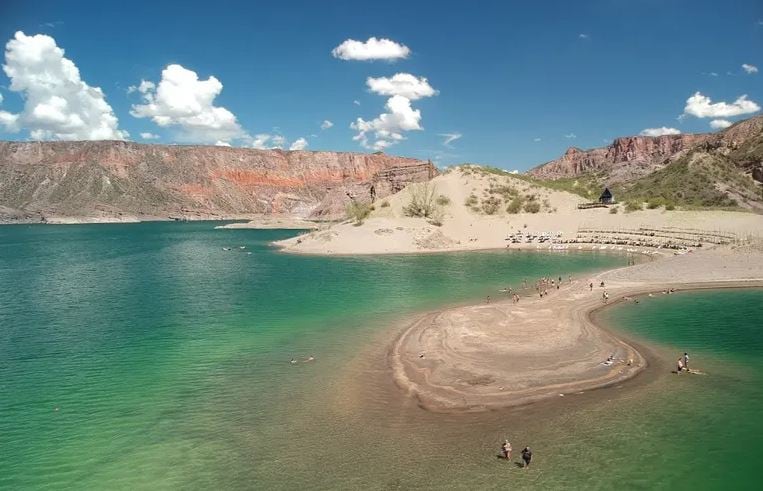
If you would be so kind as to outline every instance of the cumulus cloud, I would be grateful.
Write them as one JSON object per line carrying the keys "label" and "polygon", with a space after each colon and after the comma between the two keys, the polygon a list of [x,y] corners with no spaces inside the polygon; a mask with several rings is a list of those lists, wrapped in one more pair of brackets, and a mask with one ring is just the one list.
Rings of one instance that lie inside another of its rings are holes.
{"label": "cumulus cloud", "polygon": [[0,122],[7,131],[14,132],[28,128],[31,138],[41,140],[85,140],[126,139],[129,133],[118,129],[118,120],[100,88],[90,86],[81,79],[79,70],[73,62],[64,56],[64,50],[58,47],[54,38],[41,34],[28,36],[19,30],[6,45],[4,71],[11,81],[9,90],[21,93],[24,100],[24,108],[18,115],[0,110]]}
{"label": "cumulus cloud", "polygon": [[411,101],[436,95],[438,91],[431,87],[426,78],[419,78],[407,73],[399,73],[390,78],[384,77],[375,78],[370,77],[365,81],[370,91],[380,95],[390,96],[385,105],[386,112],[381,114],[376,118],[370,121],[359,118],[349,126],[358,132],[353,139],[360,142],[363,147],[379,151],[405,139],[404,132],[422,130],[421,121],[421,111],[411,107]]}
{"label": "cumulus cloud", "polygon": [[162,72],[162,77],[158,84],[148,81],[143,81],[133,91],[138,90],[145,104],[137,104],[132,106],[131,114],[138,118],[149,118],[160,127],[176,127],[180,129],[182,138],[190,141],[203,142],[229,142],[234,139],[247,137],[234,114],[226,108],[214,105],[214,100],[221,92],[224,86],[214,75],[205,80],[200,80],[196,72],[187,69],[177,64],[167,66]]}
{"label": "cumulus cloud", "polygon": [[442,143],[445,147],[452,148],[452,142],[453,142],[463,137],[461,136],[464,136],[460,133],[454,132],[456,133],[447,133],[439,134],[439,136],[444,137],[444,139]]}
{"label": "cumulus cloud", "polygon": [[140,135],[141,138],[145,140],[157,139],[160,137],[159,136],[153,133],[147,132],[141,132]]}
{"label": "cumulus cloud", "polygon": [[[414,110],[411,106],[411,101],[407,98],[396,94],[388,100],[385,106],[388,112],[382,114],[370,121],[366,121],[359,117],[350,127],[359,132],[353,139],[360,142],[364,147],[379,151],[384,149],[404,139],[403,132],[423,129],[420,124],[421,118],[421,110]],[[374,142],[369,142],[369,134],[373,134]]]}
{"label": "cumulus cloud", "polygon": [[733,123],[730,121],[723,119],[715,119],[710,122],[710,127],[714,129],[724,129],[730,127]]}
{"label": "cumulus cloud", "polygon": [[681,131],[675,128],[669,128],[664,126],[659,128],[648,128],[641,131],[639,135],[653,137],[667,135],[677,135],[681,134]]}
{"label": "cumulus cloud", "polygon": [[747,95],[743,95],[738,98],[732,103],[721,102],[713,103],[709,97],[703,95],[699,92],[697,92],[687,99],[684,111],[684,115],[689,115],[701,118],[719,118],[730,117],[753,113],[760,110],[760,106],[753,101],[747,99]]}
{"label": "cumulus cloud", "polygon": [[360,61],[381,60],[393,61],[399,59],[406,59],[410,54],[410,50],[407,46],[385,38],[379,39],[372,37],[365,42],[349,39],[346,40],[333,49],[331,53],[333,57],[344,60],[356,60]]}
{"label": "cumulus cloud", "polygon": [[308,147],[308,143],[306,139],[302,137],[301,137],[296,140],[290,145],[289,150],[294,151],[303,150]]}
{"label": "cumulus cloud", "polygon": [[334,123],[329,120],[324,120],[320,125],[321,130],[325,130],[330,128],[334,126]]}
{"label": "cumulus cloud", "polygon": [[438,91],[431,87],[426,78],[422,77],[417,77],[411,74],[405,73],[398,73],[390,78],[386,77],[381,77],[377,78],[371,77],[367,78],[366,83],[370,91],[377,94],[385,96],[392,96],[399,95],[405,97],[410,100],[417,100],[426,97],[430,97],[438,94]]}
{"label": "cumulus cloud", "polygon": [[283,149],[287,142],[286,138],[279,134],[274,135],[265,133],[261,133],[251,137],[251,141],[250,143],[253,148],[260,149]]}
{"label": "cumulus cloud", "polygon": [[749,64],[742,64],[742,69],[748,74],[753,74],[758,73],[758,69],[756,66]]}
{"label": "cumulus cloud", "polygon": [[220,146],[229,147],[232,145],[228,142],[219,140],[216,143],[215,141],[215,146]]}

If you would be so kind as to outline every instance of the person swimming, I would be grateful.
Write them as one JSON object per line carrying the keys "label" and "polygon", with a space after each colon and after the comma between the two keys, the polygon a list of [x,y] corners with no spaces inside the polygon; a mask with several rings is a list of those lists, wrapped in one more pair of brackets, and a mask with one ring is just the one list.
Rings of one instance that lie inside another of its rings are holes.
{"label": "person swimming", "polygon": [[298,363],[296,359],[294,358],[292,358],[290,362],[292,364],[296,364]]}

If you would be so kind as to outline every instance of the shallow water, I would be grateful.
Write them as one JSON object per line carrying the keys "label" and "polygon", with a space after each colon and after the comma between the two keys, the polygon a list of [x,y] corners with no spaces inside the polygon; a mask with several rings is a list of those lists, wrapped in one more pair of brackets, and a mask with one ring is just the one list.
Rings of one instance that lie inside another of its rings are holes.
{"label": "shallow water", "polygon": [[[282,231],[214,230],[211,223],[146,223],[142,224],[0,227],[0,487],[12,488],[302,487],[327,488],[496,485],[495,473],[507,471],[494,460],[496,440],[504,433],[503,414],[474,417],[436,416],[419,409],[390,384],[383,355],[394,322],[411,313],[444,304],[498,296],[497,289],[543,275],[570,275],[626,264],[626,257],[591,253],[498,252],[327,258],[279,254],[267,243],[294,233]],[[292,356],[300,360],[315,354],[316,362],[289,364]]]}

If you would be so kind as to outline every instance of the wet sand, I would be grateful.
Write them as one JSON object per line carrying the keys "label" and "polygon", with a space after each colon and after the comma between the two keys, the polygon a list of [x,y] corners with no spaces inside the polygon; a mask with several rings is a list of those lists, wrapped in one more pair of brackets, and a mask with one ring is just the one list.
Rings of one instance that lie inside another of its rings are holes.
{"label": "wet sand", "polygon": [[[497,291],[492,303],[437,310],[422,315],[406,326],[389,350],[388,356],[395,382],[422,407],[436,412],[472,412],[519,405],[617,384],[633,377],[648,366],[648,360],[635,346],[596,324],[592,317],[596,311],[617,302],[638,300],[635,296],[648,294],[661,295],[670,290],[763,286],[763,253],[755,249],[718,248],[684,255],[663,257],[651,262],[620,268],[570,282],[563,279],[561,288],[549,287],[547,296],[541,299],[537,293],[524,292],[518,304]],[[610,296],[606,304],[602,297],[605,289]],[[612,363],[605,362],[612,355]]]}

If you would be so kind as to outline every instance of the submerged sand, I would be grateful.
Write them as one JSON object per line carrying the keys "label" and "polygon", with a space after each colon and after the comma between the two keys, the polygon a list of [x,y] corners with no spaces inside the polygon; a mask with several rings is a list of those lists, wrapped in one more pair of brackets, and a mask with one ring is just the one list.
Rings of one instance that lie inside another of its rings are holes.
{"label": "submerged sand", "polygon": [[[763,252],[753,249],[721,248],[676,256],[663,256],[653,261],[570,281],[564,279],[560,288],[549,288],[548,295],[542,298],[534,292],[523,292],[518,304],[507,298],[486,304],[445,309],[427,313],[405,328],[390,349],[389,357],[396,383],[417,400],[421,406],[434,411],[477,411],[517,405],[616,384],[634,376],[647,366],[646,359],[631,345],[593,323],[591,316],[593,311],[620,301],[637,301],[636,295],[645,294],[662,295],[671,290],[763,286]],[[607,303],[602,299],[605,290],[610,295]]]}

